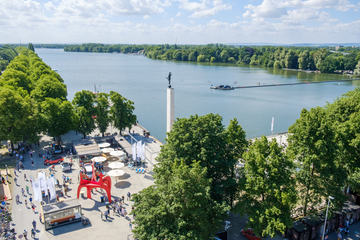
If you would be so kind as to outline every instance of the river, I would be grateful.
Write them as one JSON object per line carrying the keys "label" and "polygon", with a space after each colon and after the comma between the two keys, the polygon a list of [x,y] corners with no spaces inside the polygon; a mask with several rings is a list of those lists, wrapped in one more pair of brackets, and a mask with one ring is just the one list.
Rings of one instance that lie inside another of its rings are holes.
{"label": "river", "polygon": [[359,81],[334,83],[309,84],[290,86],[283,86],[259,88],[237,89],[230,91],[211,90],[209,85],[219,85],[223,84],[243,86],[261,84],[278,84],[309,81],[317,81],[347,79],[344,75],[299,72],[287,70],[246,66],[238,66],[234,64],[223,64],[195,63],[153,60],[143,56],[112,53],[97,53],[65,52],[61,49],[34,49],[41,59],[59,73],[64,80],[68,90],[68,100],[72,100],[75,93],[84,89],[94,91],[94,83],[101,92],[115,91],[134,102],[135,110],[139,123],[149,130],[151,134],[161,141],[165,143],[166,131],[166,91],[168,83],[167,79],[168,73],[172,72],[172,86],[175,90],[175,118],[182,118],[197,114],[202,115],[210,113],[219,113],[223,118],[223,123],[226,127],[230,120],[236,117],[249,138],[257,137],[271,134],[271,121],[274,116],[274,133],[286,132],[289,126],[293,124],[300,115],[300,111],[304,108],[309,109],[313,107],[326,105],[326,102],[332,102],[338,97],[359,85]]}

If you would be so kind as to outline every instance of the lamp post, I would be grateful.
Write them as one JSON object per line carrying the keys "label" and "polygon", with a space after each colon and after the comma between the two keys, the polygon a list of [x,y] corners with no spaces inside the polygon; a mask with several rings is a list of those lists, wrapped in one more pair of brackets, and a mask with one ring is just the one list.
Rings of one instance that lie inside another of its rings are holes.
{"label": "lamp post", "polygon": [[327,208],[325,220],[323,233],[322,238],[322,240],[324,240],[325,231],[326,229],[326,224],[327,220],[328,212],[330,201],[331,199],[335,199],[333,197],[329,196]]}

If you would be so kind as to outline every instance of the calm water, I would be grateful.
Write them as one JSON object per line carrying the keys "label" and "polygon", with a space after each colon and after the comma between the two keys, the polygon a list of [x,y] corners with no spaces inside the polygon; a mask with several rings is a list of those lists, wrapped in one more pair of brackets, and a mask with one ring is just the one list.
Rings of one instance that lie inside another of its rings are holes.
{"label": "calm water", "polygon": [[227,126],[230,120],[236,117],[246,132],[249,138],[257,136],[271,134],[271,119],[275,116],[274,132],[284,132],[299,118],[301,109],[322,106],[349,91],[354,89],[359,82],[326,83],[276,87],[241,89],[236,89],[232,91],[219,91],[209,89],[210,85],[218,85],[223,84],[244,86],[248,85],[265,84],[311,81],[338,80],[347,77],[342,75],[309,73],[281,70],[267,69],[256,67],[229,65],[216,65],[181,62],[152,60],[142,56],[119,54],[65,52],[61,49],[36,49],[36,53],[49,65],[61,75],[68,88],[68,99],[72,100],[74,93],[83,89],[94,91],[94,84],[99,85],[102,92],[116,91],[135,103],[135,112],[140,123],[149,130],[151,134],[163,142],[166,136],[166,90],[168,82],[166,78],[169,72],[172,72],[172,85],[175,89],[175,118],[181,118],[196,114],[203,115],[210,113],[219,113],[223,118],[223,124]]}

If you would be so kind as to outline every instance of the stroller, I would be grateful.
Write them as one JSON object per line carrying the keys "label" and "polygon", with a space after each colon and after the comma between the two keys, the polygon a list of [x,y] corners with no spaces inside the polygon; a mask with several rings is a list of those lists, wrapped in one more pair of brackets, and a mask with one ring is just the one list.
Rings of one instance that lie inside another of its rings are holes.
{"label": "stroller", "polygon": [[90,220],[88,218],[82,217],[82,221],[81,219],[83,226],[90,224]]}

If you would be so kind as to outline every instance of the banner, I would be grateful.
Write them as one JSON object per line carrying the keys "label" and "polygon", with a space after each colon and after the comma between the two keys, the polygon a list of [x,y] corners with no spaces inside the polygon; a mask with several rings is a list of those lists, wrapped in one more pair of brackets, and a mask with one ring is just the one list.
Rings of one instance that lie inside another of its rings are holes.
{"label": "banner", "polygon": [[139,158],[142,158],[142,145],[140,140],[137,144],[137,154]]}
{"label": "banner", "polygon": [[136,144],[135,142],[132,146],[132,158],[135,162],[136,158]]}
{"label": "banner", "polygon": [[144,160],[145,158],[145,142],[142,146],[142,152],[143,154],[141,159]]}
{"label": "banner", "polygon": [[48,191],[46,190],[48,190],[46,182],[46,176],[44,172],[39,172],[38,175],[38,180],[40,181],[40,185],[42,192],[43,190],[46,197],[48,195]]}
{"label": "banner", "polygon": [[38,180],[34,181],[33,182],[33,195],[34,193],[33,197],[35,201],[41,202],[42,200],[42,194],[41,192],[40,181]]}
{"label": "banner", "polygon": [[272,117],[271,127],[271,131],[273,131],[274,123],[274,117]]}
{"label": "banner", "polygon": [[46,181],[47,185],[50,195],[50,200],[52,200],[56,198],[56,193],[54,181],[50,178],[49,177]]}

